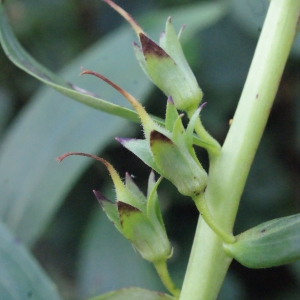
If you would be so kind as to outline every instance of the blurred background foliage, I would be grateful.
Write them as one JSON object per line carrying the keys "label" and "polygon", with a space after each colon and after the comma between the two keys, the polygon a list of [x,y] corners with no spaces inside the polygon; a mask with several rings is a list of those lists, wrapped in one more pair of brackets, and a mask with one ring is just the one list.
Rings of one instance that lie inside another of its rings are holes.
{"label": "blurred background foliage", "polygon": [[[112,182],[103,166],[89,161],[81,170],[81,175],[74,177],[64,189],[59,205],[54,207],[46,229],[31,246],[32,252],[55,283],[64,299],[81,299],[126,286],[139,286],[164,291],[156,276],[152,266],[142,260],[107,220],[92,193],[92,189],[101,189],[108,198],[113,199]],[[285,70],[269,121],[250,174],[238,214],[234,233],[239,233],[261,222],[274,218],[300,212],[299,192],[300,80],[300,51],[295,47]],[[204,101],[208,103],[202,113],[203,122],[212,135],[222,143],[229,128],[229,121],[233,116],[247,73],[269,1],[231,0],[228,14],[211,27],[198,31],[183,48],[205,94]],[[77,76],[81,66],[87,67],[89,63],[75,58],[103,37],[126,23],[112,9],[100,0],[9,0],[6,5],[11,24],[19,40],[30,54],[54,72],[59,72],[75,59],[77,65],[73,69]],[[218,300],[251,299],[298,299],[300,292],[300,263],[263,270],[251,270],[233,262]],[[50,90],[13,65],[0,50],[0,150],[4,149],[15,129],[34,106],[35,102]],[[160,186],[159,194],[167,229],[174,248],[174,255],[170,262],[170,269],[175,281],[180,285],[183,279],[198,215],[192,201],[179,196],[172,186],[166,181]],[[83,136],[93,134],[89,138],[95,140],[109,131],[100,149],[94,146],[93,154],[98,154],[112,163],[121,174],[132,173],[138,185],[145,188],[150,169],[114,141],[114,136],[141,136],[139,125],[129,125],[125,122],[113,131],[107,130],[119,118],[111,117],[102,122],[103,126],[82,132]],[[166,0],[130,1],[120,0],[116,2],[138,19],[142,20],[141,16],[148,14],[154,23],[158,10],[179,7],[179,11],[188,4],[200,2],[195,0]],[[163,117],[166,97],[152,86],[143,100],[149,112]],[[62,128],[68,127],[70,121],[75,131],[77,124],[86,122],[85,116],[71,120],[66,109],[57,116],[56,111],[48,112]],[[35,133],[29,130],[13,153],[19,160],[26,159],[26,152],[30,153],[40,150],[25,142]],[[94,92],[100,93],[102,98],[111,100],[111,95],[103,94],[100,84],[94,78],[77,79],[78,84],[90,80]],[[116,78],[131,76],[131,69],[124,70],[121,66],[112,71],[111,79],[122,86]],[[57,166],[54,157],[48,164],[55,168],[55,176],[70,166],[78,158],[73,158],[69,164]],[[58,147],[56,157],[67,151],[82,151],[86,148],[84,144],[81,149]],[[208,167],[206,153],[199,148],[198,154],[204,165]],[[126,52],[118,51],[118,62],[127,61]],[[51,202],[51,192],[44,186],[38,186],[41,191],[45,190]],[[49,141],[55,143],[55,136],[46,136]],[[132,45],[124,45],[122,40],[118,47],[122,49]],[[25,181],[30,186],[30,176]],[[133,32],[130,40],[136,40]],[[133,87],[131,93],[138,96]],[[50,97],[58,97],[54,91]],[[66,108],[73,100],[67,100]],[[106,58],[114,61],[114,56]],[[94,70],[102,73],[102,68]],[[62,122],[65,115],[68,121]]]}

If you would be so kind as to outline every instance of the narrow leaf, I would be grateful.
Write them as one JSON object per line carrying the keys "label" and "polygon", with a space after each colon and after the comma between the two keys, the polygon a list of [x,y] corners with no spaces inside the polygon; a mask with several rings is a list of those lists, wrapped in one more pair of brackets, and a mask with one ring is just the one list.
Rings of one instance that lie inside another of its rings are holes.
{"label": "narrow leaf", "polygon": [[116,291],[114,291],[104,295],[91,298],[88,300],[168,300],[175,299],[175,298],[169,295],[159,292],[150,291],[145,289],[137,288],[126,288]]}
{"label": "narrow leaf", "polygon": [[6,54],[15,65],[29,74],[67,96],[84,104],[110,114],[122,117],[135,122],[138,122],[137,114],[133,111],[124,107],[111,103],[99,98],[98,96],[82,89],[71,83],[64,80],[44,67],[28,54],[16,39],[8,23],[4,12],[3,3],[0,1],[0,42]]}
{"label": "narrow leaf", "polygon": [[1,239],[0,248],[0,291],[1,299],[10,299],[21,300],[25,299],[40,300],[57,300],[61,299],[55,286],[41,268],[29,252],[22,244],[20,241],[13,237],[11,233],[6,228],[4,224],[0,221],[0,241]]}

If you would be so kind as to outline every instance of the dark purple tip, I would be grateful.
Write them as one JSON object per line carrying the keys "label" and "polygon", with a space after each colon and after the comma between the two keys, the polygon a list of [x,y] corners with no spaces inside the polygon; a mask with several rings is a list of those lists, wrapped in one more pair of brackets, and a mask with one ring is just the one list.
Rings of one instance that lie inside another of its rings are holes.
{"label": "dark purple tip", "polygon": [[204,107],[205,105],[206,107],[207,102],[205,102],[201,104],[200,107],[201,111]]}
{"label": "dark purple tip", "polygon": [[169,55],[158,45],[153,41],[147,37],[147,36],[142,33],[140,33],[140,39],[142,46],[143,54],[144,52],[145,57],[148,55],[153,55],[159,58],[169,57]]}
{"label": "dark purple tip", "polygon": [[139,45],[135,42],[133,42],[133,47],[139,49],[142,54],[142,50],[140,46],[141,45]]}
{"label": "dark purple tip", "polygon": [[112,203],[112,202],[105,197],[100,191],[93,190],[93,192],[97,199],[100,204],[102,205],[102,201],[103,203],[104,201]]}
{"label": "dark purple tip", "polygon": [[173,144],[172,140],[171,140],[166,136],[155,130],[153,130],[152,132],[151,130],[150,137],[150,147],[154,142],[159,141],[167,143],[169,143]]}
{"label": "dark purple tip", "polygon": [[133,177],[127,172],[126,171],[125,178],[126,182],[131,181],[129,182],[133,182]]}
{"label": "dark purple tip", "polygon": [[164,37],[165,35],[165,31],[162,31],[160,35],[160,39]]}
{"label": "dark purple tip", "polygon": [[167,102],[172,103],[170,104],[174,105],[174,102],[172,96],[168,96]]}
{"label": "dark purple tip", "polygon": [[124,146],[126,143],[127,142],[129,142],[133,140],[137,140],[134,138],[124,138],[116,137],[115,140],[116,140]]}
{"label": "dark purple tip", "polygon": [[119,213],[121,214],[125,214],[133,212],[140,212],[140,210],[133,206],[129,204],[125,203],[121,201],[117,201],[117,205]]}

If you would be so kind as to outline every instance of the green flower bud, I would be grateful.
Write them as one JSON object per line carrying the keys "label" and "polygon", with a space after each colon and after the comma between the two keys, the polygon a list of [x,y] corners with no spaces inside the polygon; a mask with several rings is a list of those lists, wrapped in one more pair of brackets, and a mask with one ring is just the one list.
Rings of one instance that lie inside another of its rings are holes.
{"label": "green flower bud", "polygon": [[290,263],[300,259],[300,214],[290,216],[276,219],[261,224],[237,236],[236,237],[236,242],[231,244],[224,244],[225,251],[243,265],[250,268],[266,268]]}
{"label": "green flower bud", "polygon": [[152,223],[149,217],[136,208],[120,201],[117,202],[120,221],[121,226],[123,235],[133,244],[135,248],[139,251],[143,258],[151,262],[162,260],[166,260],[170,255],[171,251],[170,244],[166,235],[166,233],[163,227]]}
{"label": "green flower bud", "polygon": [[203,168],[197,163],[189,152],[181,149],[167,137],[156,131],[152,131],[150,137],[151,149],[153,156],[155,162],[161,172],[160,174],[172,182],[177,188],[180,193],[184,195],[193,197],[198,195],[203,192],[206,186],[207,175]]}
{"label": "green flower bud", "polygon": [[129,240],[145,259],[153,263],[167,260],[171,255],[171,247],[167,235],[158,202],[157,190],[162,178],[155,182],[154,172],[150,173],[148,185],[147,199],[133,181],[130,175],[126,172],[125,183],[124,184],[113,166],[105,160],[96,156],[77,152],[69,152],[56,159],[60,162],[67,157],[71,155],[80,155],[93,158],[101,162],[107,167],[115,186],[117,200],[116,204],[107,199],[98,191],[94,191],[95,195],[108,217],[123,236]]}
{"label": "green flower bud", "polygon": [[185,195],[193,197],[198,195],[203,192],[206,186],[207,175],[197,158],[193,148],[193,133],[196,120],[200,112],[201,108],[196,111],[192,117],[186,130],[183,126],[181,119],[170,96],[167,106],[166,128],[170,130],[163,129],[158,126],[154,126],[150,132],[149,137],[144,140],[121,138],[116,138],[120,143],[144,161],[148,165],[164,177],[171,181],[177,188],[179,192]]}
{"label": "green flower bud", "polygon": [[177,35],[171,22],[171,18],[168,18],[165,31],[161,36],[159,45],[147,37],[141,28],[133,18],[126,12],[110,0],[105,1],[126,19],[132,26],[139,38],[141,44],[141,48],[136,44],[134,44],[134,49],[138,60],[142,68],[151,81],[167,95],[165,96],[172,96],[174,102],[177,109],[189,112],[194,112],[197,108],[202,100],[203,94],[197,82],[195,77],[188,64],[185,57]]}

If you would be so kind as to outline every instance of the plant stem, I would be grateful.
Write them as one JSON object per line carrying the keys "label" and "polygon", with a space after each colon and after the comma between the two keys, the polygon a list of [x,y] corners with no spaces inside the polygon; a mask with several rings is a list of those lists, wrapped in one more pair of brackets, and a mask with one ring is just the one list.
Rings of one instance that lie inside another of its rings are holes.
{"label": "plant stem", "polygon": [[[211,213],[216,221],[228,234],[232,231],[241,195],[253,160],[266,124],[278,87],[287,58],[299,25],[300,7],[300,0],[271,0],[268,12],[247,78],[232,124],[219,156],[211,160],[208,182],[205,197]],[[210,229],[201,217],[198,224],[190,259],[183,285],[180,300],[215,300],[226,274],[231,261],[224,252],[221,239]]]}
{"label": "plant stem", "polygon": [[180,295],[180,291],[175,285],[170,276],[168,271],[167,266],[166,260],[161,260],[153,263],[157,271],[157,272],[163,283],[169,292],[177,299],[178,299]]}

